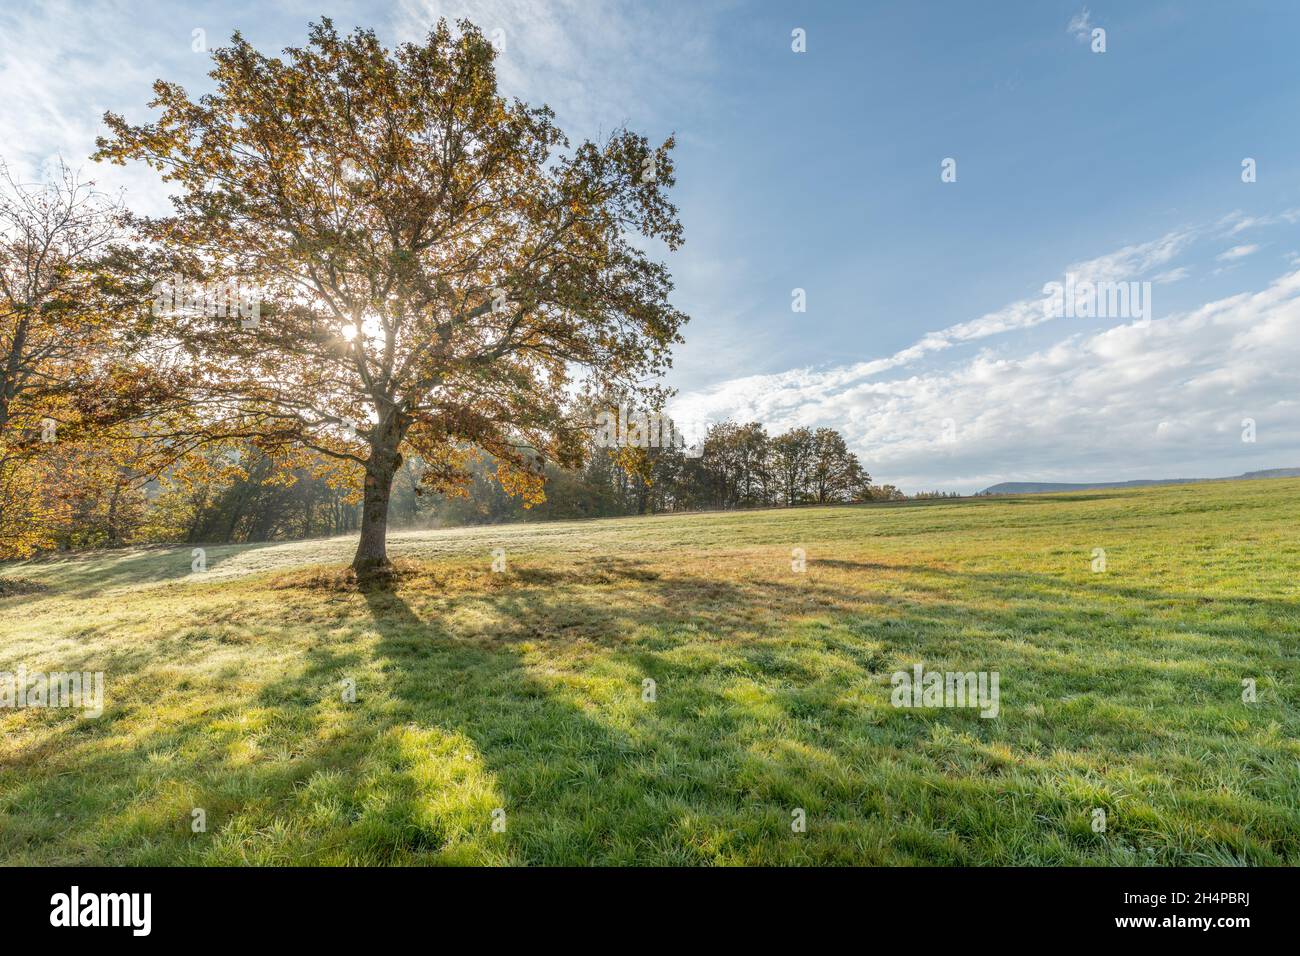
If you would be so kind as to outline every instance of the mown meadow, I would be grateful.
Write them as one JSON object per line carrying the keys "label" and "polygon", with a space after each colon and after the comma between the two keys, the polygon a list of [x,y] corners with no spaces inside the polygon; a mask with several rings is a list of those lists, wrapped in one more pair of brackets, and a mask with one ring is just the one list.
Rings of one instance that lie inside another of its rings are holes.
{"label": "mown meadow", "polygon": [[[627,864],[960,864],[1275,865],[1300,863],[1300,480],[1274,480],[1066,494],[513,525],[393,534],[394,576],[360,589],[345,570],[354,539],[206,548],[207,571],[194,573],[190,547],[113,552],[0,566],[0,671],[104,671],[104,714],[28,707],[0,709],[0,860],[5,864]],[[905,709],[891,705],[891,674],[920,663],[928,670],[999,673],[1001,706],[995,720],[968,708]],[[1105,571],[1093,571],[1096,548],[1105,549]]]}

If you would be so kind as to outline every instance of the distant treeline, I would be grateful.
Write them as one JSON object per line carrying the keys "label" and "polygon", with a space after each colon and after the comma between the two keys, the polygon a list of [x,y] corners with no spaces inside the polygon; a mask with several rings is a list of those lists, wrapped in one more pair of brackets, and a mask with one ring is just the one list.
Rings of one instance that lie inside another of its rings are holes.
{"label": "distant treeline", "polygon": [[428,501],[414,494],[418,467],[409,464],[394,490],[394,518],[410,526],[431,523],[464,524],[523,520],[621,516],[672,512],[895,500],[907,497],[892,485],[876,485],[836,430],[799,428],[771,437],[760,423],[739,424],[726,421],[711,426],[702,442],[693,448],[596,448],[585,467],[574,472],[548,468],[545,502],[529,508],[504,492],[492,478],[490,460],[474,466],[474,479],[467,497],[432,496]]}
{"label": "distant treeline", "polygon": [[[760,423],[737,424],[729,421],[714,425],[696,447],[596,447],[584,467],[574,471],[546,465],[545,502],[531,504],[501,488],[493,458],[467,452],[469,480],[457,493],[429,492],[420,481],[429,465],[417,458],[404,462],[394,482],[391,519],[398,527],[433,527],[517,521],[637,515],[667,512],[896,500],[906,497],[893,485],[876,485],[836,430],[799,428],[771,437]],[[335,462],[277,461],[250,445],[234,444],[189,456],[183,464],[152,480],[142,482],[123,461],[98,460],[71,449],[53,449],[47,458],[52,486],[60,488],[60,504],[45,551],[166,542],[247,542],[297,539],[355,532],[360,527],[358,477]]]}

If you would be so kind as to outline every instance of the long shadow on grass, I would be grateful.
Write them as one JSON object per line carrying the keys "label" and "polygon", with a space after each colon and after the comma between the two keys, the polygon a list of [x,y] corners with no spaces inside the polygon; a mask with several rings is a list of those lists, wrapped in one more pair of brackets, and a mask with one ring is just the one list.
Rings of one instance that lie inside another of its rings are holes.
{"label": "long shadow on grass", "polygon": [[[461,598],[478,623],[473,634],[449,632],[424,594],[391,587],[366,588],[365,597],[379,639],[374,648],[402,706],[399,718],[469,737],[499,787],[509,823],[501,838],[513,860],[531,863],[706,863],[725,857],[768,860],[835,859],[834,847],[800,845],[789,826],[791,806],[817,808],[836,798],[850,800],[836,760],[824,741],[799,740],[779,715],[758,713],[760,704],[732,696],[733,683],[775,676],[792,685],[817,681],[813,668],[766,645],[728,649],[714,659],[670,660],[667,654],[700,639],[701,624],[722,639],[739,629],[767,626],[772,605],[732,583],[676,575],[669,581],[633,562],[606,560],[586,572],[518,569],[504,586],[471,590]],[[646,677],[662,686],[662,696],[646,700]],[[791,703],[794,708],[817,709],[812,698]],[[882,804],[866,800],[874,813]]]}
{"label": "long shadow on grass", "polygon": [[252,544],[220,544],[173,546],[87,553],[75,556],[38,559],[16,565],[19,576],[28,576],[39,582],[49,582],[61,597],[85,598],[119,587],[136,586],[189,579],[193,574],[193,548],[202,547],[209,573],[231,558],[254,551],[282,546],[285,542],[263,542]]}
{"label": "long shadow on grass", "polygon": [[[1162,812],[1128,835],[1119,814],[1112,839],[1149,840],[1163,862],[1193,862],[1193,850],[1270,863],[1296,858],[1300,837],[1285,815],[1296,794],[1264,745],[1233,742],[1239,717],[1188,701],[1207,691],[1207,673],[1168,667],[1168,652],[1133,647],[1108,659],[1079,644],[1109,628],[1121,639],[1131,623],[1104,593],[1063,598],[1067,583],[1006,575],[946,580],[932,568],[886,568],[908,580],[902,595],[851,587],[841,567],[778,579],[654,571],[633,561],[606,560],[587,569],[521,568],[505,576],[480,575],[455,588],[417,579],[364,589],[350,633],[308,645],[291,672],[175,721],[132,726],[124,748],[114,722],[146,712],[162,678],[139,662],[138,683],[94,725],[67,720],[42,748],[30,747],[6,768],[2,812],[43,818],[0,831],[0,855],[29,854],[82,833],[62,862],[521,862],[525,863],[884,862],[977,863],[1115,861],[1058,783],[1065,773],[1120,774],[1122,788],[1158,773],[1161,787],[1140,798]],[[958,709],[907,713],[888,707],[888,673],[912,663],[1002,672],[1003,718],[995,723]],[[1206,773],[1227,774],[1247,766],[1231,786],[1251,799],[1220,805]],[[1212,694],[1235,691],[1236,671],[1215,666]],[[1061,751],[1100,762],[1085,772],[1052,762]],[[814,825],[798,837],[789,828],[791,807],[805,808]],[[208,809],[209,833],[189,833],[189,807]],[[1059,602],[1023,595],[1030,585],[1055,584]],[[338,684],[356,678],[357,703],[340,704]],[[1270,706],[1256,719],[1295,722]],[[495,809],[505,810],[505,832],[491,831]],[[657,682],[657,700],[643,700],[644,679]],[[1140,612],[1144,597],[1117,595]],[[1148,716],[1170,702],[1182,712]]]}
{"label": "long shadow on grass", "polygon": [[[1170,668],[1164,652],[1097,647],[1095,660],[1080,661],[1078,641],[1086,638],[1078,593],[1071,603],[1018,607],[1003,599],[1028,582],[1016,574],[980,584],[1000,599],[985,607],[918,581],[914,598],[869,596],[828,579],[730,581],[642,570],[635,562],[606,561],[583,574],[538,569],[515,572],[509,586],[466,593],[482,622],[475,634],[451,633],[423,603],[413,607],[400,588],[369,590],[365,597],[381,639],[376,648],[411,716],[468,735],[499,782],[515,825],[504,835],[516,859],[531,862],[636,862],[648,852],[657,862],[697,862],[730,851],[745,859],[836,858],[827,844],[787,845],[783,816],[789,806],[812,806],[871,831],[871,818],[896,801],[882,781],[867,785],[840,772],[870,751],[924,778],[938,767],[995,788],[1002,763],[991,754],[1010,740],[1042,758],[1075,746],[1147,762],[1152,749],[1149,709],[1153,702],[1180,710],[1173,733],[1204,733],[1221,747],[1235,717],[1213,710],[1214,697],[1232,698],[1239,676]],[[886,699],[888,670],[917,661],[1001,671],[1011,721],[998,725],[952,709],[913,715],[880,709],[869,726],[845,702],[874,684]],[[905,815],[931,815],[958,834],[972,794],[958,786],[952,794],[915,798]],[[986,846],[968,858],[959,839],[931,841],[913,831],[913,849],[930,862],[969,862],[999,851]],[[1192,787],[1205,771],[1171,739],[1169,778]],[[810,616],[845,624],[813,629],[801,638],[808,654],[792,653],[791,621]],[[1293,852],[1299,835],[1274,820],[1259,825],[1282,853]],[[1083,595],[1095,615],[1108,616],[1118,636],[1127,624],[1102,595]],[[578,674],[593,663],[622,689],[588,688]],[[659,699],[636,713],[642,678],[649,676],[659,687]],[[1071,728],[1061,734],[1043,714],[1044,705],[1056,706]],[[953,751],[932,746],[935,734],[967,741]],[[883,850],[857,846],[858,860],[888,859]],[[1260,809],[1223,811],[1224,819],[1244,822]],[[1261,800],[1274,794],[1278,779],[1251,788]],[[1040,812],[1019,823],[1035,830],[1053,815]],[[1209,696],[1212,709],[1199,713],[1197,700]],[[830,665],[818,664],[818,642]],[[1152,597],[1124,594],[1139,605]]]}
{"label": "long shadow on grass", "polygon": [[[531,864],[620,863],[656,862],[701,863],[709,858],[673,836],[680,826],[693,784],[685,779],[664,779],[654,766],[660,752],[655,740],[593,716],[582,697],[529,665],[521,645],[531,641],[565,643],[599,641],[600,632],[618,630],[613,612],[569,629],[555,618],[555,608],[542,594],[555,586],[550,573],[526,570],[516,576],[524,592],[498,593],[488,601],[498,618],[522,623],[507,634],[493,630],[469,637],[450,634],[435,614],[417,613],[396,589],[376,587],[363,591],[379,638],[374,647],[392,692],[402,703],[394,715],[440,732],[466,736],[497,788],[501,805],[479,804],[460,837],[493,841],[504,848],[507,860]],[[493,811],[504,811],[505,832],[491,832]],[[625,697],[640,700],[640,683],[629,681]],[[555,631],[548,634],[539,622],[555,623]],[[571,604],[575,617],[587,617]],[[646,848],[663,843],[652,855]]]}

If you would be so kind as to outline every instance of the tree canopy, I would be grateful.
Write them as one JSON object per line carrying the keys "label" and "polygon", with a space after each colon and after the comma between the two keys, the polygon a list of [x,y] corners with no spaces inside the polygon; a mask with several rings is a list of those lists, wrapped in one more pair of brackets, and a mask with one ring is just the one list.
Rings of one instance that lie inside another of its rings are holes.
{"label": "tree canopy", "polygon": [[[169,369],[167,401],[201,439],[249,438],[266,452],[288,457],[307,449],[364,468],[362,534],[354,565],[360,573],[386,564],[385,533],[392,480],[405,455],[419,454],[429,486],[444,490],[465,483],[473,448],[491,454],[504,487],[539,499],[545,462],[575,467],[584,459],[590,425],[577,396],[613,392],[657,403],[661,393],[649,382],[666,369],[686,316],[670,304],[670,273],[640,248],[649,239],[676,250],[683,232],[665,191],[674,184],[671,137],[657,147],[627,129],[571,147],[548,108],[507,100],[498,93],[492,44],[470,23],[439,23],[424,42],[386,49],[368,29],[342,36],[327,19],[310,27],[308,45],[266,57],[236,33],[230,45],[213,52],[215,90],[194,100],[176,83],[154,85],[157,120],[137,126],[110,112],[96,158],[122,163],[143,159],[175,187],[173,215],[131,220],[141,240],[164,253],[165,268],[189,293],[166,298],[151,318],[156,367]],[[256,303],[255,313],[213,307],[215,288]]]}

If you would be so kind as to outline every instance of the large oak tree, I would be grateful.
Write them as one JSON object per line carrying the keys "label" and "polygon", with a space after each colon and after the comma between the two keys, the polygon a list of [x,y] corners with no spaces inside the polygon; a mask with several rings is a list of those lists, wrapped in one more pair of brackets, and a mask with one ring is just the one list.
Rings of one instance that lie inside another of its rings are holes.
{"label": "large oak tree", "polygon": [[576,466],[586,453],[591,420],[579,413],[578,395],[617,392],[651,400],[686,317],[669,303],[670,275],[641,249],[650,239],[676,250],[682,239],[676,210],[664,193],[674,182],[671,138],[657,148],[627,130],[571,147],[549,109],[506,100],[497,90],[493,47],[472,24],[440,22],[423,43],[385,49],[370,30],[342,36],[327,19],[310,27],[308,45],[266,57],[235,33],[230,45],[213,52],[215,91],[193,100],[178,84],[155,83],[156,121],[137,126],[110,112],[96,159],[146,161],[174,185],[173,216],[135,221],[140,233],[187,282],[238,286],[261,302],[257,325],[185,296],[153,317],[160,362],[169,365],[186,418],[208,438],[249,437],[266,449],[309,448],[364,468],[363,529],[353,567],[363,574],[387,564],[385,534],[391,485],[405,454],[417,454],[429,466],[425,480],[444,489],[463,480],[467,455],[479,448],[499,461],[498,477],[511,491],[538,496],[544,461]]}

